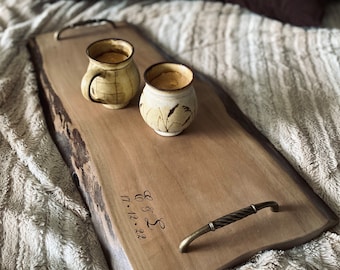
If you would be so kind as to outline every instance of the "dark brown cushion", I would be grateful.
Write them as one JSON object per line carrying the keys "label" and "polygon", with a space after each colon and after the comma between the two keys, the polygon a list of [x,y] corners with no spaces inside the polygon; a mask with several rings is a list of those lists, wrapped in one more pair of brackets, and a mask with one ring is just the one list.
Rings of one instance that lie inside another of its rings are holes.
{"label": "dark brown cushion", "polygon": [[293,25],[306,27],[311,26],[320,26],[323,18],[325,8],[329,0],[222,0],[226,3],[230,3],[237,4],[243,7],[248,9],[253,12],[266,16],[270,18],[276,19],[282,22],[289,23]]}

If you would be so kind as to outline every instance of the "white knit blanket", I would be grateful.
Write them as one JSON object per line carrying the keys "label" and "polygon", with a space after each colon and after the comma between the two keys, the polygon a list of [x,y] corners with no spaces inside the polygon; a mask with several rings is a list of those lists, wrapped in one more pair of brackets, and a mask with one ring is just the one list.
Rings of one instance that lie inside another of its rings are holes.
{"label": "white knit blanket", "polygon": [[[322,199],[340,216],[340,32],[340,4],[335,4],[326,13],[325,28],[313,29],[298,28],[259,16],[236,6],[217,2],[185,1],[158,2],[148,1],[58,1],[2,0],[0,4],[0,269],[108,269],[102,251],[96,237],[87,211],[63,161],[48,132],[39,99],[36,77],[26,45],[27,39],[41,33],[54,31],[73,22],[91,19],[125,20],[137,25],[156,43],[179,61],[186,63],[212,78],[222,86],[257,127],[287,159]],[[331,232],[327,231],[313,241],[286,251],[274,250],[261,252],[236,269],[340,269],[340,225]],[[117,252],[116,264],[118,269],[130,268],[123,256]]]}

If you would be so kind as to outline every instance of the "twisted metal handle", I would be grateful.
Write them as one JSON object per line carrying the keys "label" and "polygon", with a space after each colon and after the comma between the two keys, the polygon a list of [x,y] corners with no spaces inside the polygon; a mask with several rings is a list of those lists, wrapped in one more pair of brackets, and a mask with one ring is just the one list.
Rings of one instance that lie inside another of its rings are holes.
{"label": "twisted metal handle", "polygon": [[180,252],[182,253],[186,252],[191,242],[204,234],[215,230],[237,221],[246,217],[253,214],[257,213],[257,211],[270,206],[273,212],[279,212],[279,206],[277,202],[273,201],[268,201],[260,203],[256,204],[253,204],[249,206],[221,217],[211,222],[197,230],[188,236],[180,243],[179,248]]}

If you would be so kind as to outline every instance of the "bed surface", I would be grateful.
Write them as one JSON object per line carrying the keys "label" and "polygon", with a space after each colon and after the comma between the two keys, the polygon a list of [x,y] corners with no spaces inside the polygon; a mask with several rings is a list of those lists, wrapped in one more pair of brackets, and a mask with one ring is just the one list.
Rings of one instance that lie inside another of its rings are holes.
{"label": "bed surface", "polygon": [[[62,27],[79,21],[104,18],[116,21],[127,21],[140,27],[147,36],[176,60],[190,65],[215,81],[232,97],[242,111],[287,160],[336,214],[340,217],[340,170],[339,166],[340,146],[340,19],[340,3],[333,2],[327,7],[322,27],[298,27],[261,16],[235,5],[220,2],[186,1],[157,2],[151,1],[52,1],[2,1],[0,5],[0,221],[0,269],[46,268],[51,269],[108,269],[103,253],[93,228],[88,210],[84,204],[68,169],[49,134],[39,99],[36,75],[26,44],[31,37],[43,33],[56,31]],[[286,251],[270,250],[258,254],[236,269],[339,269],[340,247],[339,225],[331,231],[327,231],[315,240]],[[114,269],[129,269],[130,265],[118,243]]]}

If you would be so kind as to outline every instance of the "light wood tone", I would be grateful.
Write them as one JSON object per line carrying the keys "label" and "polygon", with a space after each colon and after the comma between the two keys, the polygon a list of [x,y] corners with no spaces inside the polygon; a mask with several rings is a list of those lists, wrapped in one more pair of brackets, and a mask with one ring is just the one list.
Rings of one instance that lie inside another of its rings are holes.
{"label": "light wood tone", "polygon": [[[196,76],[195,83],[199,104],[199,113],[193,124],[179,136],[168,138],[157,135],[143,122],[138,109],[139,94],[127,108],[120,110],[108,110],[101,105],[88,102],[81,95],[80,82],[88,64],[85,52],[86,46],[94,40],[110,37],[118,37],[130,41],[135,47],[135,58],[141,74],[149,65],[167,59],[134,28],[124,24],[114,30],[109,24],[66,30],[61,41],[54,40],[52,32],[32,39],[30,46],[38,70],[42,86],[47,119],[51,120],[51,133],[72,170],[92,214],[93,222],[108,258],[112,264],[113,245],[117,242],[117,235],[134,269],[215,269],[240,263],[258,251],[271,248],[285,249],[308,241],[336,224],[338,219],[329,209],[307,186],[285,161],[239,112],[233,103],[223,91],[209,82]],[[281,212],[275,213],[265,209],[240,221],[203,236],[192,243],[188,253],[181,254],[177,248],[184,237],[216,218],[244,207],[267,200],[278,201]],[[223,103],[214,90],[218,92],[230,111],[249,129],[249,133],[227,113]]]}

